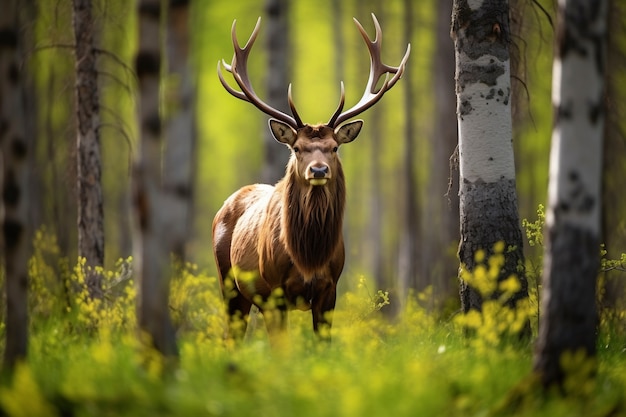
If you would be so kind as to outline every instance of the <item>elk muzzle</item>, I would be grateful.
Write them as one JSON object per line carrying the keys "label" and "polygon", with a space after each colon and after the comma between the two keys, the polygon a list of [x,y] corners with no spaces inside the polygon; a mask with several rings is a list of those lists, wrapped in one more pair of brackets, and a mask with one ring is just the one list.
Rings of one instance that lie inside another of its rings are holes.
{"label": "elk muzzle", "polygon": [[309,184],[314,186],[325,185],[330,178],[330,169],[328,165],[320,163],[311,163],[307,168],[305,175],[305,179],[309,182]]}

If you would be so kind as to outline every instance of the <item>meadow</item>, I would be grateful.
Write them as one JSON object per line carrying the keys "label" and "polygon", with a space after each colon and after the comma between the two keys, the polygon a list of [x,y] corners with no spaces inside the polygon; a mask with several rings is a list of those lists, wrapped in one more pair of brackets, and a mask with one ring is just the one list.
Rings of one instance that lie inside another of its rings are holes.
{"label": "meadow", "polygon": [[[41,229],[36,235],[34,255],[30,262],[31,290],[31,323],[28,361],[17,366],[12,378],[5,377],[0,387],[0,414],[10,416],[350,416],[625,416],[626,374],[624,312],[604,313],[599,327],[597,360],[573,353],[562,358],[569,375],[562,391],[542,392],[532,374],[533,340],[520,340],[517,332],[528,319],[536,338],[538,310],[537,291],[533,290],[526,306],[512,312],[498,299],[486,303],[483,312],[465,315],[427,311],[430,291],[414,295],[402,307],[402,313],[391,319],[382,310],[396,301],[382,290],[372,289],[367,278],[344,276],[344,280],[356,280],[355,290],[344,292],[338,299],[331,344],[319,341],[311,330],[309,312],[291,312],[288,333],[271,346],[259,316],[243,343],[224,339],[225,321],[218,280],[192,265],[181,266],[172,283],[170,309],[178,330],[179,360],[165,360],[142,343],[136,329],[135,304],[136,289],[129,266],[132,259],[120,260],[114,271],[102,271],[107,283],[105,299],[92,301],[83,292],[84,265],[60,259],[54,236]],[[490,258],[470,279],[488,281],[499,261]],[[501,291],[516,291],[514,280],[500,283]]]}

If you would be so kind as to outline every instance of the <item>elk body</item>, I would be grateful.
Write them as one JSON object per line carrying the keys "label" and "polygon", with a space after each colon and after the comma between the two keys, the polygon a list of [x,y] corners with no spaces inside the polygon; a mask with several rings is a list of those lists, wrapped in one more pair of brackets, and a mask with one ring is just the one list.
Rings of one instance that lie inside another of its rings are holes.
{"label": "elk body", "polygon": [[[293,103],[289,86],[288,98],[293,117],[268,106],[255,94],[247,75],[247,58],[259,31],[260,19],[246,45],[241,49],[236,38],[235,21],[232,28],[232,37],[235,53],[231,66],[223,62],[218,64],[218,75],[225,89],[235,97],[249,102],[270,116],[269,127],[276,140],[288,146],[291,152],[285,175],[275,186],[257,184],[243,187],[228,198],[213,220],[213,247],[220,280],[231,318],[247,316],[253,303],[263,312],[270,297],[279,314],[267,323],[270,331],[284,326],[287,308],[296,308],[312,311],[313,328],[317,334],[324,328],[330,329],[336,298],[336,287],[344,265],[345,253],[342,229],[346,192],[345,178],[338,154],[338,147],[354,140],[362,129],[362,120],[347,121],[375,104],[401,77],[410,52],[410,44],[398,68],[382,64],[380,54],[381,30],[377,19],[372,15],[376,29],[376,38],[372,42],[359,22],[354,20],[369,49],[371,61],[369,82],[361,100],[349,110],[342,112],[345,98],[342,82],[340,104],[328,123],[313,125],[302,123]],[[226,83],[221,72],[221,65],[232,74],[241,91],[235,90]],[[385,78],[380,89],[376,86],[384,74]]]}

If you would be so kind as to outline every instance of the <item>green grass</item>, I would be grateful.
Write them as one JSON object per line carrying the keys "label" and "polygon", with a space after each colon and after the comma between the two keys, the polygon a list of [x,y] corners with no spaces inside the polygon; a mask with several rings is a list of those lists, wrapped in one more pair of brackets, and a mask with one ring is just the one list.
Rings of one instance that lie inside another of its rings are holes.
{"label": "green grass", "polygon": [[272,348],[262,334],[241,345],[229,347],[217,338],[209,338],[190,332],[180,338],[180,363],[169,372],[156,354],[146,353],[138,344],[132,332],[86,334],[73,334],[58,320],[46,324],[32,335],[29,363],[17,368],[13,383],[0,389],[0,403],[4,412],[12,416],[63,415],[88,416],[202,416],[443,416],[526,415],[531,416],[624,415],[623,401],[625,372],[620,343],[601,349],[599,373],[594,380],[583,374],[575,376],[575,395],[567,398],[554,395],[544,397],[528,382],[531,365],[530,348],[505,345],[498,347],[477,347],[467,341],[453,324],[400,321],[392,326],[372,318],[344,327],[337,324],[332,345],[319,344],[308,331],[308,320],[297,316],[286,339],[279,348]]}
{"label": "green grass", "polygon": [[[442,319],[422,308],[430,296],[428,292],[418,295],[394,321],[385,320],[378,309],[390,301],[382,291],[373,295],[363,286],[339,297],[331,345],[318,341],[310,330],[310,313],[292,312],[287,335],[271,347],[263,326],[259,325],[244,344],[222,340],[225,320],[217,280],[188,265],[172,283],[171,311],[179,331],[180,362],[167,362],[138,342],[134,309],[135,290],[131,279],[119,283],[119,273],[106,272],[108,296],[100,305],[87,302],[80,290],[64,292],[63,288],[80,289],[82,268],[70,268],[53,256],[54,241],[41,236],[31,267],[31,285],[40,291],[31,293],[31,330],[28,361],[16,367],[12,380],[5,380],[0,387],[0,414],[11,416],[349,416],[625,416],[626,372],[623,313],[617,314],[616,327],[603,322],[598,340],[597,374],[589,359],[573,354],[563,360],[570,373],[567,385],[568,395],[541,392],[532,374],[532,343],[519,341],[509,333],[520,318],[496,303],[486,308],[483,315]],[[528,311],[536,334],[536,316],[529,305]],[[474,336],[466,336],[468,326]]]}

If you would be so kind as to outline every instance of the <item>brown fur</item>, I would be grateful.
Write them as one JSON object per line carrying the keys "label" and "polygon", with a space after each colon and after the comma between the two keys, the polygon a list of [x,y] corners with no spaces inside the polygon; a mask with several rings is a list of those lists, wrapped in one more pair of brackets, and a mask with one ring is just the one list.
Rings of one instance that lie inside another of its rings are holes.
{"label": "brown fur", "polygon": [[[296,131],[286,125],[273,123],[272,128],[277,140],[287,144],[292,150],[285,177],[273,187],[266,185],[245,186],[230,197],[216,215],[213,224],[214,252],[231,317],[247,315],[253,303],[263,310],[268,299],[277,288],[281,288],[285,303],[278,303],[278,308],[284,313],[288,306],[312,310],[314,330],[318,331],[321,325],[331,326],[330,314],[335,306],[337,282],[343,268],[345,255],[342,228],[346,191],[344,174],[336,150],[339,145],[352,141],[359,133],[361,122],[357,121],[333,130],[327,126],[305,126]],[[325,177],[328,181],[323,185],[311,185],[312,168],[329,167]],[[281,315],[279,327],[284,326],[284,314]],[[235,285],[231,290],[231,280]]]}

